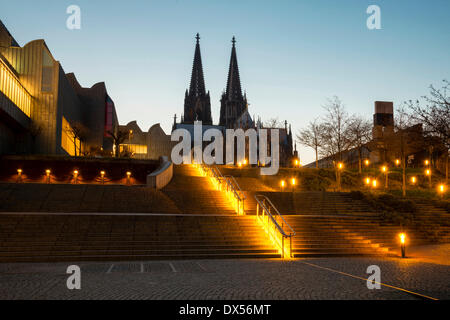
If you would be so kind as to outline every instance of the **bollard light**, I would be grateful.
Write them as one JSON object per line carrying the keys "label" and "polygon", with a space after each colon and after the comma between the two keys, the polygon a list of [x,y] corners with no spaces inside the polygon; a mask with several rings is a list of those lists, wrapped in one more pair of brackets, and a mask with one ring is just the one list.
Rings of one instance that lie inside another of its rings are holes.
{"label": "bollard light", "polygon": [[19,176],[22,174],[22,169],[18,169],[17,172]]}
{"label": "bollard light", "polygon": [[364,162],[365,165],[368,166],[369,166],[370,162],[367,158]]}
{"label": "bollard light", "polygon": [[371,180],[368,176],[365,180],[365,184],[368,185],[370,185],[371,181]]}
{"label": "bollard light", "polygon": [[426,175],[429,176],[431,175],[431,170],[429,169],[428,168],[425,172]]}
{"label": "bollard light", "polygon": [[247,165],[247,159],[244,159],[243,161],[243,165]]}
{"label": "bollard light", "polygon": [[401,247],[401,252],[402,258],[405,258],[406,254],[406,234],[404,233],[400,233],[399,235]]}
{"label": "bollard light", "polygon": [[387,169],[387,167],[386,166],[382,166],[381,171],[385,173],[386,173]]}
{"label": "bollard light", "polygon": [[373,180],[372,183],[372,187],[375,188],[377,187],[377,180]]}
{"label": "bollard light", "polygon": [[104,181],[105,171],[101,171],[100,173],[101,177],[101,181],[103,185],[104,183]]}
{"label": "bollard light", "polygon": [[74,170],[73,172],[74,180],[74,184],[77,184],[78,176],[79,173],[78,170]]}
{"label": "bollard light", "polygon": [[242,167],[242,162],[238,162],[238,166],[239,168]]}
{"label": "bollard light", "polygon": [[16,181],[17,183],[22,182],[22,169],[17,169],[17,173],[18,177],[17,176],[17,181]]}
{"label": "bollard light", "polygon": [[131,173],[129,170],[126,174],[129,179],[131,175]]}
{"label": "bollard light", "polygon": [[47,183],[50,184],[50,177],[51,171],[52,170],[48,169],[44,172],[46,172],[47,179]]}
{"label": "bollard light", "polygon": [[424,163],[427,167],[429,164],[429,160],[425,160]]}
{"label": "bollard light", "polygon": [[285,182],[283,179],[280,183],[282,191],[283,191],[284,188],[286,183]]}
{"label": "bollard light", "polygon": [[438,187],[438,191],[440,194],[442,198],[446,190],[446,186],[444,184],[440,184]]}
{"label": "bollard light", "polygon": [[343,169],[344,165],[342,162],[339,162],[338,165],[338,169],[341,169],[339,170]]}
{"label": "bollard light", "polygon": [[411,183],[414,184],[417,182],[417,178],[414,176],[412,177],[411,178]]}
{"label": "bollard light", "polygon": [[399,166],[400,165],[400,161],[401,160],[397,159],[395,161],[396,166]]}

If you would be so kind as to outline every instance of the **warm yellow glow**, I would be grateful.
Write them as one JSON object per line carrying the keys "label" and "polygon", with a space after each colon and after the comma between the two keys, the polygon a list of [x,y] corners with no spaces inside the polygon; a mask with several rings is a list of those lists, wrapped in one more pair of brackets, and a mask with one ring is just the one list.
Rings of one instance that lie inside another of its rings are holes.
{"label": "warm yellow glow", "polygon": [[387,168],[388,167],[384,166],[381,168],[382,172],[387,172]]}
{"label": "warm yellow glow", "polygon": [[367,167],[370,163],[370,162],[367,158],[364,162]]}
{"label": "warm yellow glow", "polygon": [[281,187],[284,188],[285,186],[285,182],[283,179],[281,182]]}
{"label": "warm yellow glow", "polygon": [[22,85],[19,80],[16,76],[2,59],[0,59],[0,91],[7,97],[23,112],[29,117],[31,113],[31,103],[32,97],[28,92]]}
{"label": "warm yellow glow", "polygon": [[18,169],[17,172],[19,175],[22,174],[22,169]]}
{"label": "warm yellow glow", "polygon": [[370,185],[371,181],[371,180],[368,176],[365,180],[366,185]]}
{"label": "warm yellow glow", "polygon": [[242,167],[242,163],[240,162],[238,162],[238,167]]}
{"label": "warm yellow glow", "polygon": [[131,176],[131,172],[129,170],[126,174],[128,178]]}
{"label": "warm yellow glow", "polygon": [[398,159],[396,159],[395,162],[397,166],[400,164],[400,160]]}
{"label": "warm yellow glow", "polygon": [[405,244],[406,240],[406,234],[404,233],[400,233],[399,236],[401,244]]}
{"label": "warm yellow glow", "polygon": [[411,183],[414,184],[416,183],[417,179],[414,175],[412,178],[411,176]]}
{"label": "warm yellow glow", "polygon": [[105,171],[101,171],[100,173],[102,177],[105,175]]}
{"label": "warm yellow glow", "polygon": [[79,171],[78,173],[78,170],[76,170],[72,173],[74,173],[74,175],[78,175]]}
{"label": "warm yellow glow", "polygon": [[428,168],[425,172],[426,175],[429,176],[431,175],[431,170],[429,169]]}
{"label": "warm yellow glow", "polygon": [[51,171],[52,170],[48,169],[47,168],[46,173],[47,176],[50,175]]}
{"label": "warm yellow glow", "polygon": [[70,156],[80,155],[81,153],[82,144],[79,138],[74,137],[73,133],[73,129],[70,124],[65,118],[66,117],[62,117],[62,125],[61,142],[61,146]]}
{"label": "warm yellow glow", "polygon": [[339,162],[338,164],[338,168],[341,169],[343,169],[344,166],[342,162]]}
{"label": "warm yellow glow", "polygon": [[296,180],[297,179],[293,178],[291,180],[292,185],[296,186],[294,185],[296,185]]}
{"label": "warm yellow glow", "polygon": [[425,160],[424,162],[427,167],[429,164],[429,160]]}
{"label": "warm yellow glow", "polygon": [[147,155],[147,145],[133,144],[120,144],[119,147],[119,151],[120,153],[124,152],[128,152],[132,154],[133,155]]}
{"label": "warm yellow glow", "polygon": [[377,180],[373,180],[372,183],[372,185],[375,189],[377,186]]}
{"label": "warm yellow glow", "polygon": [[446,189],[445,185],[444,184],[440,184],[438,187],[438,189],[440,193],[444,193]]}
{"label": "warm yellow glow", "polygon": [[243,162],[244,165],[247,165],[247,159],[244,159]]}

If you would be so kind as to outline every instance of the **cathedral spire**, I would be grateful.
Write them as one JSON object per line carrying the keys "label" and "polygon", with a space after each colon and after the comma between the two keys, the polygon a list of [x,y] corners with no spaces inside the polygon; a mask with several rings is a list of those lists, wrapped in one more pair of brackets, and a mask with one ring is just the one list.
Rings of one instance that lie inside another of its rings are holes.
{"label": "cathedral spire", "polygon": [[206,95],[205,85],[203,72],[201,55],[200,50],[200,46],[199,42],[200,38],[199,33],[197,33],[195,39],[196,37],[196,45],[193,63],[189,94],[195,96],[202,96]]}
{"label": "cathedral spire", "polygon": [[195,39],[196,39],[196,43],[193,64],[190,85],[189,90],[186,90],[184,104],[184,114],[183,123],[192,123],[196,120],[203,121],[204,124],[212,124],[211,110],[209,93],[206,93],[200,49],[200,43],[199,45],[200,37],[197,32]]}
{"label": "cathedral spire", "polygon": [[237,59],[235,43],[236,43],[235,37],[233,35],[232,42],[232,48],[228,75],[226,93],[228,99],[233,100],[242,100],[242,93],[240,80],[238,64]]}

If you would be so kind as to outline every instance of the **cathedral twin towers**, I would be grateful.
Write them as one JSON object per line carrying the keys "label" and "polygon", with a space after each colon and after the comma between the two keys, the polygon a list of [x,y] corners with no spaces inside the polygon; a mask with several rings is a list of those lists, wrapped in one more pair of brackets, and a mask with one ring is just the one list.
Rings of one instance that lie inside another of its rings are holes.
{"label": "cathedral twin towers", "polygon": [[[181,123],[191,124],[195,121],[201,121],[205,125],[212,125],[212,121],[210,97],[209,91],[206,92],[199,42],[200,37],[197,32],[196,39],[196,44],[192,72],[189,90],[186,89],[184,105],[184,117]],[[242,94],[235,44],[235,39],[233,36],[232,43],[232,48],[226,89],[221,98],[221,104],[219,126],[223,126],[227,128],[235,128],[237,123],[244,115],[249,118],[247,110],[247,101],[246,96]]]}

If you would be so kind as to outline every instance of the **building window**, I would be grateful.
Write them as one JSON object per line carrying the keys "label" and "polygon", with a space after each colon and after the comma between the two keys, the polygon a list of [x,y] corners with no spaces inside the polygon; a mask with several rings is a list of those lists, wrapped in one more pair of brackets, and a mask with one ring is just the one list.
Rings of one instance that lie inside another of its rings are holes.
{"label": "building window", "polygon": [[147,155],[147,147],[146,145],[132,144],[121,144],[120,143],[119,148],[120,153],[127,152],[131,154],[131,156],[136,155]]}
{"label": "building window", "polygon": [[25,89],[21,84],[19,80],[9,68],[4,61],[0,59],[0,91],[20,109],[24,113],[29,117],[31,113],[31,96]]}

